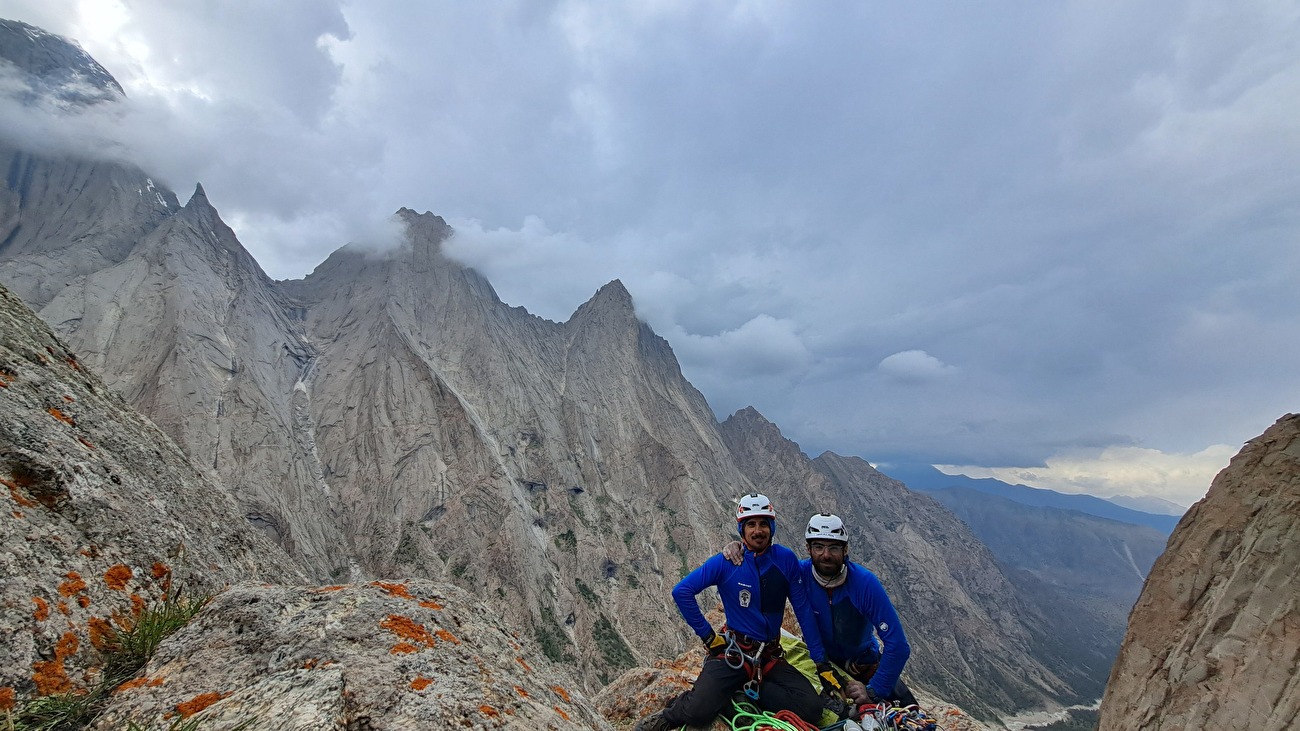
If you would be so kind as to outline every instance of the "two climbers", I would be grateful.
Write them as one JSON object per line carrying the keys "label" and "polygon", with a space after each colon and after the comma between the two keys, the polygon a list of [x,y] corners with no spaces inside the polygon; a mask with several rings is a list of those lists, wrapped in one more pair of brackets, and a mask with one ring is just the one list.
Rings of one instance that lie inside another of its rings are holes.
{"label": "two climbers", "polygon": [[[809,604],[809,586],[796,555],[787,547],[771,542],[776,528],[774,508],[765,496],[752,494],[741,497],[737,509],[737,528],[741,538],[736,563],[718,553],[681,580],[671,592],[681,614],[704,643],[709,652],[693,688],[673,699],[664,710],[640,719],[635,731],[662,731],[686,725],[705,726],[730,706],[733,695],[741,690],[766,711],[790,710],[809,723],[817,724],[822,714],[822,700],[807,679],[785,660],[780,641],[780,630],[787,600],[792,604],[812,660],[817,663],[822,685],[839,692],[842,684],[826,662],[818,622]],[[701,612],[695,596],[710,586],[716,587],[725,612],[725,625],[715,631]]]}
{"label": "two climbers", "polygon": [[[842,519],[830,513],[821,513],[811,517],[804,532],[809,556],[800,565],[827,658],[850,674],[844,693],[856,704],[887,702],[898,707],[916,704],[916,699],[899,676],[910,654],[910,647],[897,614],[880,581],[870,570],[848,559],[848,536]],[[740,544],[733,542],[724,548],[723,555],[735,564],[741,553]]]}

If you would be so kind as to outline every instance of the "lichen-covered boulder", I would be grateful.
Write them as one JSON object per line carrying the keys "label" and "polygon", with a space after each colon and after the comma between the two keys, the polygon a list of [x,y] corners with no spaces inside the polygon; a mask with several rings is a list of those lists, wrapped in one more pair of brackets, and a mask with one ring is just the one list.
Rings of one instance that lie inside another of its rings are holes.
{"label": "lichen-covered boulder", "polygon": [[454,585],[413,581],[308,588],[243,583],[219,595],[188,625],[163,643],[139,679],[118,691],[94,728],[104,731],[126,727],[130,721],[142,727],[164,727],[180,718],[199,720],[204,731],[241,728],[266,730],[498,728],[528,729],[609,728],[569,674],[518,640],[496,611]]}
{"label": "lichen-covered boulder", "polygon": [[114,626],[125,626],[148,604],[185,587],[191,594],[206,593],[245,579],[299,582],[305,579],[286,554],[249,525],[231,497],[193,465],[173,441],[111,391],[74,356],[20,300],[0,286],[0,576],[0,704],[0,708],[31,696],[72,691],[94,683],[100,658],[96,649]]}

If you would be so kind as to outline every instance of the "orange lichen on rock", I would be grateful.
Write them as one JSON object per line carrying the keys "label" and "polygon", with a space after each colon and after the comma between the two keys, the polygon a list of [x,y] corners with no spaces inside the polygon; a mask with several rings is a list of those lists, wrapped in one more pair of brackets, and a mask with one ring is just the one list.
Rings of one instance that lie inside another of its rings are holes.
{"label": "orange lichen on rock", "polygon": [[38,621],[44,621],[48,619],[50,615],[48,603],[40,597],[32,597],[32,601],[37,606],[33,613],[34,618]]}
{"label": "orange lichen on rock", "polygon": [[319,661],[317,658],[308,658],[301,667],[309,670],[314,669],[317,665]]}
{"label": "orange lichen on rock", "polygon": [[439,628],[435,633],[439,639],[456,644],[460,644],[460,640],[447,630]]}
{"label": "orange lichen on rock", "polygon": [[56,645],[55,651],[57,656],[66,657],[76,653],[80,646],[80,641],[76,635],[71,632],[65,632],[60,638]]}
{"label": "orange lichen on rock", "polygon": [[569,721],[570,719],[569,715],[557,705],[552,707],[565,721]]}
{"label": "orange lichen on rock", "polygon": [[516,662],[523,667],[526,672],[531,673],[532,671],[531,667],[524,661],[522,657],[516,657]]}
{"label": "orange lichen on rock", "polygon": [[91,643],[97,650],[104,651],[108,649],[112,644],[112,640],[116,633],[116,631],[109,622],[102,618],[93,616],[88,619],[89,637]]}
{"label": "orange lichen on rock", "polygon": [[428,687],[432,683],[431,679],[420,676],[419,675],[417,678],[410,682],[410,688],[416,691],[421,691]]}
{"label": "orange lichen on rock", "polygon": [[59,585],[58,590],[59,594],[64,597],[70,597],[85,590],[87,585],[80,575],[75,571],[70,571],[65,574],[66,580]]}
{"label": "orange lichen on rock", "polygon": [[562,699],[567,703],[571,701],[569,694],[561,686],[555,685],[550,688]]}
{"label": "orange lichen on rock", "polygon": [[141,677],[123,683],[116,688],[113,692],[115,694],[131,690],[145,686],[149,680],[147,677]]}
{"label": "orange lichen on rock", "polygon": [[500,714],[496,709],[491,706],[487,705],[482,705],[478,708],[483,714],[492,718],[497,718]]}
{"label": "orange lichen on rock", "polygon": [[132,605],[132,611],[131,609],[132,616],[137,617],[144,611],[146,603],[143,597],[137,594],[131,594],[130,598]]}
{"label": "orange lichen on rock", "polygon": [[33,671],[32,680],[36,687],[37,694],[42,696],[70,692],[72,688],[71,683],[67,676],[62,660],[57,658],[53,660],[35,662],[32,666]]}
{"label": "orange lichen on rock", "polygon": [[78,605],[82,608],[88,608],[91,602],[89,596],[83,594],[78,596],[77,601]]}
{"label": "orange lichen on rock", "polygon": [[514,689],[519,696],[525,698],[529,698],[530,696],[528,692],[524,689],[519,686],[515,685]]}
{"label": "orange lichen on rock", "polygon": [[434,636],[430,634],[423,625],[408,618],[400,615],[388,615],[380,624],[380,626],[406,640],[424,645],[430,648],[434,647],[436,643]]}
{"label": "orange lichen on rock", "polygon": [[391,648],[390,654],[405,654],[418,652],[420,648],[415,645],[408,642],[400,642]]}
{"label": "orange lichen on rock", "polygon": [[407,599],[415,599],[410,593],[406,585],[401,583],[388,583],[379,581],[375,581],[370,584],[382,589],[391,595]]}
{"label": "orange lichen on rock", "polygon": [[0,687],[0,711],[9,711],[13,710],[15,703],[15,690],[11,687]]}
{"label": "orange lichen on rock", "polygon": [[0,478],[0,483],[9,489],[12,499],[22,507],[29,507],[27,508],[37,507],[38,503],[25,497],[18,491],[18,487],[16,482],[4,478]]}
{"label": "orange lichen on rock", "polygon": [[95,450],[97,448],[93,444],[83,437],[77,437],[78,441],[84,446],[91,450]]}
{"label": "orange lichen on rock", "polygon": [[58,409],[50,406],[47,411],[51,416],[58,420],[71,426],[75,426],[75,420]]}
{"label": "orange lichen on rock", "polygon": [[70,616],[70,610],[66,602],[67,601],[59,601],[56,606],[58,611],[65,616]]}
{"label": "orange lichen on rock", "polygon": [[433,600],[424,600],[419,602],[419,606],[434,610],[442,610],[444,606]]}
{"label": "orange lichen on rock", "polygon": [[32,666],[33,671],[32,680],[36,686],[38,695],[42,696],[61,693],[66,693],[72,691],[72,685],[66,674],[64,662],[68,657],[76,653],[80,646],[80,642],[74,633],[68,632],[63,634],[55,646],[55,655],[52,660],[35,662]]}
{"label": "orange lichen on rock", "polygon": [[347,587],[345,585],[333,585],[329,586],[324,586],[316,588],[315,591],[319,593],[339,591]]}
{"label": "orange lichen on rock", "polygon": [[131,630],[134,624],[130,616],[126,613],[120,610],[114,609],[111,614],[112,621],[117,627],[123,631],[127,631]]}
{"label": "orange lichen on rock", "polygon": [[133,578],[133,572],[130,567],[123,564],[115,564],[106,571],[103,578],[106,585],[111,589],[119,591],[123,591],[129,581]]}
{"label": "orange lichen on rock", "polygon": [[187,718],[205,709],[230,695],[229,693],[218,693],[212,692],[198,695],[188,701],[176,705],[175,710],[179,713],[182,718]]}
{"label": "orange lichen on rock", "polygon": [[25,517],[24,513],[14,510],[16,511],[11,511],[11,515],[17,519],[21,519]]}
{"label": "orange lichen on rock", "polygon": [[161,580],[161,587],[164,597],[170,592],[172,585],[172,571],[167,565],[161,562],[155,562],[152,567],[151,574],[155,580]]}

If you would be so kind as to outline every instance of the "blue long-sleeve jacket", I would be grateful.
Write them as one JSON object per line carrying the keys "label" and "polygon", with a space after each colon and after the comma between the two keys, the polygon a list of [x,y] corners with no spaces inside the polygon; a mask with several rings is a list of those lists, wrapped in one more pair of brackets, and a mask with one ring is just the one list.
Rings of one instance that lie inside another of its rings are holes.
{"label": "blue long-sleeve jacket", "polygon": [[715,555],[680,581],[673,589],[672,595],[683,617],[701,639],[707,638],[713,629],[703,615],[695,596],[709,586],[716,586],[724,608],[727,626],[736,631],[760,641],[778,641],[787,597],[792,604],[812,660],[819,663],[826,660],[818,623],[811,609],[808,597],[808,586],[795,554],[784,546],[774,544],[760,555],[746,550],[742,564],[736,567],[721,554]]}
{"label": "blue long-sleeve jacket", "polygon": [[[879,660],[879,665],[868,686],[881,698],[890,695],[910,654],[910,647],[897,614],[878,578],[869,570],[851,561],[846,561],[848,575],[844,585],[828,590],[818,584],[812,574],[814,570],[810,559],[804,559],[800,564],[812,608],[829,660],[841,665],[850,661],[869,664]],[[883,653],[876,641],[877,634],[883,643]]]}

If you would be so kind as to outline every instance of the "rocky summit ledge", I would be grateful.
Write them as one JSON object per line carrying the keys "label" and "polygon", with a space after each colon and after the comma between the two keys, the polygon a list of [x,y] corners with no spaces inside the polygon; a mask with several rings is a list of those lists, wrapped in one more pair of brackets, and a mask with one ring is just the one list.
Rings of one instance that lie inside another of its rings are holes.
{"label": "rocky summit ledge", "polygon": [[296,587],[242,583],[220,594],[188,625],[163,643],[137,680],[120,687],[94,728],[102,731],[137,726],[164,728],[179,718],[193,719],[203,731],[242,729],[416,729],[420,728],[529,729],[610,728],[563,670],[527,649],[489,607],[456,586],[420,581],[398,583],[376,582],[344,586]]}

